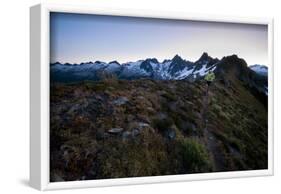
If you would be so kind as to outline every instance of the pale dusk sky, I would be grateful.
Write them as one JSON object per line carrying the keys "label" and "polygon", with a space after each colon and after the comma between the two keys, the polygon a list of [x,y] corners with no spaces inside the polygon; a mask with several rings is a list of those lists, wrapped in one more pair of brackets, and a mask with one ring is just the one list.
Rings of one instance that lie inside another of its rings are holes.
{"label": "pale dusk sky", "polygon": [[249,65],[258,64],[268,65],[268,30],[266,25],[241,24],[227,23],[159,19],[112,16],[105,16],[85,14],[57,13],[51,13],[50,24],[51,28],[50,39],[50,43],[51,63],[57,62],[66,63],[78,63],[98,60],[108,62],[116,60],[121,63],[154,57],[161,61],[172,58],[177,54],[183,58],[190,61],[195,61],[201,56],[203,52],[207,52],[210,56],[220,58],[228,55],[237,54],[240,58],[244,58]]}

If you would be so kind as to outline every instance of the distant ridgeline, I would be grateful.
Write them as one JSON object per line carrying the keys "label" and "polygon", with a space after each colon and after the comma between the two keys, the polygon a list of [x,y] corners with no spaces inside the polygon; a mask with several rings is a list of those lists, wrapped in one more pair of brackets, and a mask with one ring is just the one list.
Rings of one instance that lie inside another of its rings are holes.
{"label": "distant ridgeline", "polygon": [[193,62],[183,59],[177,54],[173,59],[160,62],[155,58],[150,58],[143,60],[139,60],[135,62],[130,62],[121,64],[116,61],[114,61],[107,63],[99,61],[76,64],[62,64],[58,62],[51,64],[51,82],[74,82],[88,80],[98,81],[107,78],[115,78],[128,80],[141,79],[168,80],[187,80],[192,82],[197,80],[201,80],[208,72],[214,72],[217,78],[224,80],[228,80],[232,76],[236,76],[240,80],[250,87],[254,87],[267,95],[267,89],[268,85],[267,76],[267,67],[262,65],[254,65],[248,67],[246,61],[235,55],[224,57],[220,60],[219,59],[210,57],[207,53],[203,53],[201,57],[197,61]]}

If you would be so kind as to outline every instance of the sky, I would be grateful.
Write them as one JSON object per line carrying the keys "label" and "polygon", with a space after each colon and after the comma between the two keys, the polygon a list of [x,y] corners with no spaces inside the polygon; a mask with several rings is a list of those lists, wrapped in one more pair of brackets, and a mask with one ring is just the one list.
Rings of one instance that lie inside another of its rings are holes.
{"label": "sky", "polygon": [[50,59],[51,63],[57,62],[66,63],[77,63],[93,61],[101,61],[108,62],[116,60],[121,63],[149,58],[156,58],[160,61],[173,58],[177,54],[183,58],[190,61],[195,61],[200,58],[203,52],[207,52],[212,57],[221,59],[224,56],[236,54],[241,58],[245,59],[248,65],[259,64],[268,65],[268,44],[267,40],[268,32],[267,25],[225,23],[196,21],[160,19],[97,15],[87,14],[59,13],[52,12],[50,18]]}

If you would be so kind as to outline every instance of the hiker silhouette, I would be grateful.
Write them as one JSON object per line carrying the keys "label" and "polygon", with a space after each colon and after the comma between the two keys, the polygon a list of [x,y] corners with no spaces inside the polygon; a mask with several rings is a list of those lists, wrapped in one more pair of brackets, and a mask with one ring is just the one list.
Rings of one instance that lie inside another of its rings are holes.
{"label": "hiker silhouette", "polygon": [[205,77],[204,79],[207,81],[208,87],[215,79],[215,74],[212,72],[208,72],[208,73]]}

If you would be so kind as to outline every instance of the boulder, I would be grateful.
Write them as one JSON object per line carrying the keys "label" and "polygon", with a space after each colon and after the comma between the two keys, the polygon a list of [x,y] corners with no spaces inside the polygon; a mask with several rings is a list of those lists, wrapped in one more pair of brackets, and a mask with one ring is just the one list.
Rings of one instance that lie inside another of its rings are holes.
{"label": "boulder", "polygon": [[136,136],[140,135],[140,130],[136,128],[137,129],[133,129],[132,132],[132,137],[136,137]]}
{"label": "boulder", "polygon": [[113,101],[113,105],[114,104],[118,106],[124,105],[125,104],[129,101],[127,97],[121,97],[117,98],[117,99]]}
{"label": "boulder", "polygon": [[139,128],[142,128],[140,129],[151,126],[147,123],[141,122],[138,123]]}
{"label": "boulder", "polygon": [[108,130],[108,133],[113,134],[119,134],[125,129],[121,128],[112,128]]}

